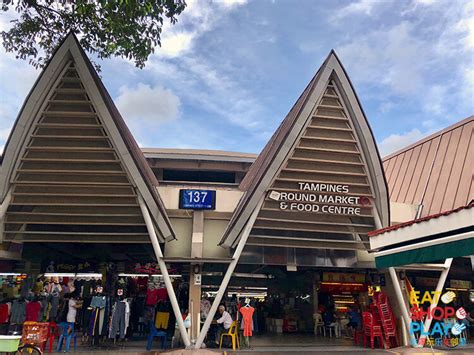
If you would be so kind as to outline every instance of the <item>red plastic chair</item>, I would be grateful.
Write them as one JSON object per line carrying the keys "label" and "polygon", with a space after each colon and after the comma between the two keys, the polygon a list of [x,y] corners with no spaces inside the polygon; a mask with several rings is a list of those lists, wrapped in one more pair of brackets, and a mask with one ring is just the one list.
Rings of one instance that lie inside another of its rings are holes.
{"label": "red plastic chair", "polygon": [[374,343],[376,337],[379,343],[380,348],[383,348],[383,338],[382,327],[379,325],[375,325],[374,318],[372,314],[368,312],[363,312],[363,320],[364,342],[364,347],[367,347],[367,338],[370,338],[371,348],[374,349]]}

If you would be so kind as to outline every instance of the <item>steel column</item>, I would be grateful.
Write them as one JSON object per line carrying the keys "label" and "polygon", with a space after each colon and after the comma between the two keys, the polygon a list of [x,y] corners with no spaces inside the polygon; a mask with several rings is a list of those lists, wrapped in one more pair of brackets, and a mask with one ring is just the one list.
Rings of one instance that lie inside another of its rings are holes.
{"label": "steel column", "polygon": [[180,333],[186,348],[189,348],[191,344],[184,323],[174,290],[171,281],[165,262],[163,260],[163,256],[151,217],[147,207],[140,193],[137,192],[139,204],[141,209],[152,244],[159,267],[164,280],[165,284],[178,325]]}
{"label": "steel column", "polygon": [[195,348],[198,349],[200,348],[209,329],[211,322],[214,317],[232,275],[234,271],[253,226],[264,200],[265,195],[262,197],[250,216],[248,221],[243,230],[241,236],[241,238],[233,255],[232,261],[229,265],[215,298],[212,304],[211,308],[195,344]]}
{"label": "steel column", "polygon": [[413,334],[410,333],[411,323],[411,319],[408,312],[405,302],[397,275],[395,270],[392,266],[388,268],[390,274],[395,291],[397,298],[402,314],[407,331],[410,337],[410,344],[412,345],[416,343],[416,340]]}

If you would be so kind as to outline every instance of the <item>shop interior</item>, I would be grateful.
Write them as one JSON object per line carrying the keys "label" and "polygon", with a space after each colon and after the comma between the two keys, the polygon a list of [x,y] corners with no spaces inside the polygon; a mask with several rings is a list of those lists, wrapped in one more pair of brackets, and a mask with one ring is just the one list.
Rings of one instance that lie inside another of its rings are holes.
{"label": "shop interior", "polygon": [[[166,347],[180,347],[179,333],[159,268],[153,261],[152,249],[145,245],[96,245],[92,249],[70,244],[38,244],[25,245],[24,253],[31,259],[30,265],[20,262],[0,269],[0,335],[20,332],[23,321],[52,321],[59,323],[67,321],[68,302],[72,298],[82,305],[77,311],[73,329],[82,344],[103,347],[130,346],[138,341],[145,343],[151,330],[155,329],[166,333]],[[222,302],[233,320],[238,320],[242,335],[244,331],[242,307],[253,308],[251,334],[245,338],[240,347],[297,346],[309,346],[317,344],[340,345],[353,345],[354,331],[362,326],[362,312],[374,312],[375,297],[385,286],[385,276],[372,269],[310,267],[297,267],[243,264],[237,266]],[[468,258],[457,258],[454,263],[445,289],[455,291],[458,303],[472,313],[474,302],[474,291],[472,287],[472,267]],[[201,323],[205,320],[226,270],[226,264],[208,263],[201,266],[201,302],[199,306]],[[191,264],[187,263],[169,263],[168,267],[183,318],[188,318],[190,304],[189,299]],[[435,289],[431,284],[437,280],[437,272],[419,271],[407,271],[406,278],[419,291]],[[214,347],[215,321],[206,338],[206,346]],[[14,272],[1,272],[7,269]]]}

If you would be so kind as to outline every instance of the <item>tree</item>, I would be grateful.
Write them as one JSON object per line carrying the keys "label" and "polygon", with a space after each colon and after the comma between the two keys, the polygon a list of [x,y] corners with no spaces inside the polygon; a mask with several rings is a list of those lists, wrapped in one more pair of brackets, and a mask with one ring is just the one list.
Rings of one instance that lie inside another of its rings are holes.
{"label": "tree", "polygon": [[117,56],[134,60],[136,67],[143,68],[149,55],[154,52],[155,47],[161,45],[160,38],[165,16],[174,24],[177,20],[177,16],[183,11],[186,6],[185,0],[38,0],[2,0],[1,11],[8,11],[11,7],[19,14],[19,18],[12,21],[13,25],[9,30],[0,32],[3,41],[3,45],[7,52],[15,52],[17,58],[26,59],[35,67],[44,67],[49,57],[66,34],[72,31],[77,35],[81,44],[85,50],[95,54],[100,58],[108,58],[112,56]]}

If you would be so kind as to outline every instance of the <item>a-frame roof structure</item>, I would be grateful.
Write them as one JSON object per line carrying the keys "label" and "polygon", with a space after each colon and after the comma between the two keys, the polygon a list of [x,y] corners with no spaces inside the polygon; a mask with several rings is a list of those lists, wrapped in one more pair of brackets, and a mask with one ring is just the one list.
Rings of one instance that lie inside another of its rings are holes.
{"label": "a-frame roof structure", "polygon": [[[349,233],[367,243],[366,233],[377,225],[385,226],[389,225],[389,203],[386,183],[379,154],[369,125],[353,86],[335,52],[331,51],[328,56],[250,169],[239,187],[244,193],[224,234],[220,244],[226,247],[235,246],[240,234],[251,214],[261,199],[266,198],[247,243],[256,245],[325,248],[338,248],[337,242],[347,243],[341,249],[359,248],[355,239],[343,237]],[[361,215],[330,215],[322,213],[298,213],[280,210],[275,202],[282,202],[280,192],[301,192],[299,182],[348,185],[348,195],[371,200],[371,206],[356,204],[360,207]],[[276,191],[272,199],[269,195],[272,191]],[[326,243],[326,239],[333,241]]]}
{"label": "a-frame roof structure", "polygon": [[24,103],[5,147],[0,170],[0,199],[10,201],[4,222],[4,240],[25,242],[42,241],[87,242],[149,242],[148,235],[138,202],[138,193],[142,196],[150,212],[160,241],[175,239],[175,234],[157,190],[158,182],[117,108],[74,34],[70,32],[59,46],[37,80]]}

